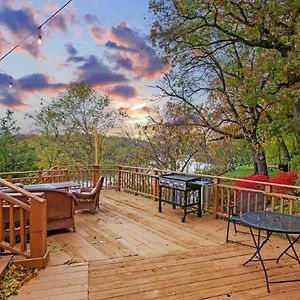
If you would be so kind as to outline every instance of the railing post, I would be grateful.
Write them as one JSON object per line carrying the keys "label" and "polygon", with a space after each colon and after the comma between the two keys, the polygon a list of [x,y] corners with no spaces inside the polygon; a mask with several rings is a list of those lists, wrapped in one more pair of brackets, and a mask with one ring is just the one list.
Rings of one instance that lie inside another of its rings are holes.
{"label": "railing post", "polygon": [[100,175],[100,166],[98,165],[93,165],[93,187],[95,187],[99,179]]}
{"label": "railing post", "polygon": [[120,166],[118,166],[118,177],[116,190],[119,191],[120,191],[121,187],[121,179],[122,167]]}
{"label": "railing post", "polygon": [[42,178],[43,171],[42,170],[38,170],[40,171],[37,171],[37,175],[38,179],[37,177],[38,183],[41,183],[43,179]]}
{"label": "railing post", "polygon": [[47,251],[47,203],[45,199],[43,202],[39,202],[36,200],[31,198],[30,217],[30,254],[31,258],[43,258]]}
{"label": "railing post", "polygon": [[154,177],[155,175],[154,180],[153,195],[153,200],[156,201],[158,197],[159,182],[157,177],[156,177],[158,174],[158,170],[154,170]]}
{"label": "railing post", "polygon": [[219,207],[219,186],[220,179],[218,178],[214,178],[213,181],[213,214],[214,218],[217,218],[217,214]]}
{"label": "railing post", "polygon": [[138,194],[137,192],[138,188],[138,172],[139,172],[138,168],[135,168],[134,179],[135,177],[134,182],[134,195],[137,196]]}
{"label": "railing post", "polygon": [[13,177],[12,173],[9,173],[7,176],[7,181],[11,183],[13,182]]}
{"label": "railing post", "polygon": [[264,205],[264,208],[262,209],[266,210],[267,200],[266,202],[267,194],[273,193],[272,192],[272,185],[265,185],[265,186],[264,203],[263,201]]}
{"label": "railing post", "polygon": [[69,181],[69,170],[68,169],[64,169],[63,171],[64,175],[64,181]]}

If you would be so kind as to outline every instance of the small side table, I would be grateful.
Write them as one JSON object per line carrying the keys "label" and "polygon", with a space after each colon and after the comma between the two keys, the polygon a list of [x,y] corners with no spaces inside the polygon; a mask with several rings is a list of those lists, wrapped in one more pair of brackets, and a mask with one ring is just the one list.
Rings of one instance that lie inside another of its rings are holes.
{"label": "small side table", "polygon": [[[257,257],[261,264],[265,275],[266,280],[266,284],[268,292],[270,292],[269,283],[276,283],[291,282],[300,281],[300,278],[298,279],[282,281],[269,281],[267,271],[264,264],[264,260],[261,255],[260,251],[270,238],[274,232],[281,233],[285,234],[289,243],[288,247],[275,259],[277,264],[284,254],[285,254],[294,259],[300,264],[299,256],[297,254],[294,245],[300,238],[300,217],[291,215],[274,212],[266,211],[259,211],[255,212],[251,212],[247,213],[241,215],[241,220],[243,224],[249,227],[256,251],[244,264],[245,266],[250,262],[256,257]],[[261,231],[263,230],[267,232],[266,240],[261,241]],[[299,234],[294,241],[291,240],[289,234]],[[253,232],[253,228],[258,230],[257,241]],[[286,252],[291,248],[293,255]]]}

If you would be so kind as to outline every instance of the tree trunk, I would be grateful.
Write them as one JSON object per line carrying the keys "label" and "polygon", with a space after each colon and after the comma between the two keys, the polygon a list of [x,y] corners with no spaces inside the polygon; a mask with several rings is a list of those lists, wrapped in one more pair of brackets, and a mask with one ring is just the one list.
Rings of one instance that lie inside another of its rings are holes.
{"label": "tree trunk", "polygon": [[278,139],[280,147],[283,152],[283,157],[284,161],[288,162],[288,160],[289,162],[291,158],[286,144],[281,136],[279,136]]}
{"label": "tree trunk", "polygon": [[[282,149],[285,162],[286,161],[290,161],[291,158],[287,147],[285,142],[280,134],[276,134],[281,150]],[[266,116],[268,121],[270,124],[274,121],[273,120],[270,114],[268,112]],[[279,149],[279,155],[278,160],[279,158],[279,163],[281,162],[280,151]],[[299,119],[300,121],[300,117],[299,115]],[[299,124],[300,126],[300,123]]]}
{"label": "tree trunk", "polygon": [[263,174],[267,176],[268,176],[268,170],[265,155],[265,153],[263,149],[259,143],[257,143],[256,146],[255,157],[255,161],[257,165],[258,170],[258,174]]}
{"label": "tree trunk", "polygon": [[258,174],[258,166],[255,158],[255,154],[253,150],[253,174],[256,175]]}
{"label": "tree trunk", "polygon": [[293,113],[294,118],[296,133],[298,141],[300,140],[300,102],[296,102],[295,100],[294,105],[294,115]]}
{"label": "tree trunk", "polygon": [[254,173],[255,174],[261,174],[261,173],[267,176],[268,176],[268,170],[266,161],[265,152],[263,148],[259,142],[257,142],[255,138],[250,142],[252,148],[253,154]]}

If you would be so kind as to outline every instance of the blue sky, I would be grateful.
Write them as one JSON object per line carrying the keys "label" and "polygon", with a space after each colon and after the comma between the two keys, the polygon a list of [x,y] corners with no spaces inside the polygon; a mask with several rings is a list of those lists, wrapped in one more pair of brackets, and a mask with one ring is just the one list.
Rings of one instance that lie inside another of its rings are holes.
{"label": "blue sky", "polygon": [[[167,69],[148,42],[151,25],[151,16],[148,10],[148,0],[74,0],[54,18],[42,27],[42,45],[37,44],[38,31],[34,34],[12,53],[0,62],[0,118],[8,107],[13,109],[20,126],[28,130],[29,120],[24,119],[24,115],[40,109],[41,97],[44,105],[59,93],[63,91],[73,82],[84,81],[90,84],[102,94],[109,94],[112,100],[111,108],[124,107],[130,116],[129,122],[133,124],[144,120],[148,110],[151,110],[151,98],[157,91],[149,87],[158,80]],[[37,27],[68,0],[56,0],[38,1],[0,0],[0,56],[2,56]],[[13,87],[9,89],[10,75],[13,79]]]}

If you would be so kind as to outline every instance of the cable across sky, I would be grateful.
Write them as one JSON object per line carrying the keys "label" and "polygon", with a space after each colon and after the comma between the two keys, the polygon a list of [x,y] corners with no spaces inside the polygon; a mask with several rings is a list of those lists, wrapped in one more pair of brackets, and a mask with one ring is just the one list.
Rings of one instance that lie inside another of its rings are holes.
{"label": "cable across sky", "polygon": [[0,62],[16,49],[30,37],[35,33],[38,31],[40,31],[42,27],[43,26],[47,23],[61,11],[71,2],[74,0],[70,0],[67,2],[54,13],[38,26],[36,29],[31,32],[23,39],[11,49],[7,52],[0,58]]}

